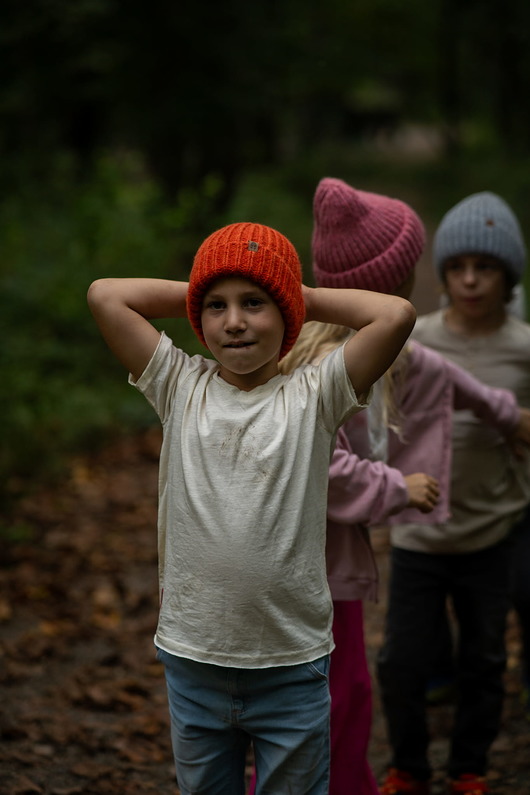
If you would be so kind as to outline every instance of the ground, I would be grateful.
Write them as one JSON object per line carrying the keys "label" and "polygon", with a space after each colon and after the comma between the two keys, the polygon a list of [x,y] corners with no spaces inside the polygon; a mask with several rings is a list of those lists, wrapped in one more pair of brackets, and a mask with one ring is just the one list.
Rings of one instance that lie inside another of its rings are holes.
{"label": "ground", "polygon": [[[126,439],[99,454],[73,461],[67,478],[60,488],[41,490],[18,504],[11,525],[22,539],[31,532],[31,539],[0,545],[0,795],[177,795],[170,745],[165,685],[160,665],[155,661],[152,641],[157,613],[156,514],[158,431],[150,431],[134,439]],[[502,729],[492,751],[490,781],[493,795],[528,795],[530,791],[530,725],[525,719],[519,697],[519,640],[516,622],[512,615],[508,632],[509,668],[506,678],[507,695]],[[371,670],[381,641],[385,604],[388,546],[384,528],[374,532],[374,543],[381,574],[382,596],[379,605],[366,605],[366,641]],[[431,710],[435,780],[434,795],[442,792],[451,706]],[[370,759],[378,779],[383,775],[389,753],[376,685],[374,680],[375,711]]]}

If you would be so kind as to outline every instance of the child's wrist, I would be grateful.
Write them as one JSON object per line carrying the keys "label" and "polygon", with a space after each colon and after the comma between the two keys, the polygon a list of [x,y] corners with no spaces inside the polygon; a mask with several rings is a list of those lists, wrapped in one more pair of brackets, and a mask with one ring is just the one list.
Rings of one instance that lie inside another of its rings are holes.
{"label": "child's wrist", "polygon": [[313,320],[312,311],[313,299],[315,288],[311,288],[305,285],[302,285],[302,292],[304,300],[306,313],[305,316],[305,322]]}

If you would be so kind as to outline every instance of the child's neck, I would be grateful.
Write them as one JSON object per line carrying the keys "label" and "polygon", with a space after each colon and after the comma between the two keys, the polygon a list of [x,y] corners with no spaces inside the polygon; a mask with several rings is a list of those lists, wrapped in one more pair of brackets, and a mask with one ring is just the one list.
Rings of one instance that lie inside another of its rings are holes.
{"label": "child's neck", "polygon": [[479,318],[471,318],[457,311],[453,306],[449,306],[445,312],[444,318],[446,326],[453,332],[470,337],[486,336],[495,332],[503,325],[506,319],[506,310],[504,306],[500,307],[498,311],[489,314]]}
{"label": "child's neck", "polygon": [[220,365],[219,376],[225,381],[231,385],[236,387],[242,391],[251,391],[257,387],[266,383],[280,373],[277,365],[274,367],[260,368],[249,373],[238,374]]}

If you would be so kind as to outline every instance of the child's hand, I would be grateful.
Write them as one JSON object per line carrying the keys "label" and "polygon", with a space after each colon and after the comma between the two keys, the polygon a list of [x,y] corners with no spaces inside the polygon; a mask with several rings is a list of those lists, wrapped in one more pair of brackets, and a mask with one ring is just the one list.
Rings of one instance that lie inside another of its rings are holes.
{"label": "child's hand", "polygon": [[435,478],[423,473],[416,473],[404,477],[408,491],[409,501],[409,507],[417,508],[424,513],[428,513],[433,510],[438,501],[439,495],[439,489],[438,482]]}
{"label": "child's hand", "polygon": [[525,408],[520,408],[520,417],[518,425],[515,431],[509,440],[510,447],[515,456],[519,458],[524,458],[530,445],[530,410]]}

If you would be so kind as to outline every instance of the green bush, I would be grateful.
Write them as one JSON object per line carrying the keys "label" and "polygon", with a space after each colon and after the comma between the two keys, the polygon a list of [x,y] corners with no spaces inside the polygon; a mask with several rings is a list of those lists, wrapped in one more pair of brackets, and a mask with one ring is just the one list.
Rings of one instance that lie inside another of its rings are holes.
{"label": "green bush", "polygon": [[[18,493],[37,478],[58,477],[69,454],[98,445],[117,434],[130,432],[158,421],[144,399],[126,384],[126,375],[109,353],[87,308],[86,292],[91,281],[102,276],[146,276],[187,279],[191,259],[202,237],[226,222],[253,220],[276,227],[290,238],[301,255],[306,282],[311,283],[310,248],[313,192],[321,176],[340,177],[362,189],[385,193],[410,201],[432,232],[444,212],[456,201],[471,192],[488,189],[501,193],[513,206],[526,232],[530,224],[528,162],[502,160],[492,153],[470,152],[452,160],[419,160],[390,157],[358,146],[323,146],[286,165],[243,175],[232,201],[222,216],[213,214],[213,200],[221,187],[212,176],[194,191],[185,190],[171,203],[161,192],[135,155],[119,153],[100,157],[89,180],[77,181],[67,158],[57,164],[54,185],[26,183],[0,203],[0,327],[2,375],[0,382],[0,477],[8,495]],[[204,352],[185,320],[164,322],[164,328],[191,352]]]}
{"label": "green bush", "polygon": [[[2,375],[0,382],[0,477],[7,494],[18,492],[32,480],[60,474],[66,456],[74,450],[100,443],[102,439],[155,421],[152,411],[140,395],[126,385],[126,375],[108,351],[86,305],[86,292],[91,281],[102,276],[142,276],[186,278],[189,267],[189,253],[197,242],[191,240],[199,212],[204,212],[213,191],[207,184],[169,204],[134,157],[102,157],[90,181],[79,184],[64,166],[53,186],[26,186],[0,204],[0,319]],[[189,348],[198,344],[184,321],[178,335],[189,335]],[[170,334],[178,320],[164,325]]]}

